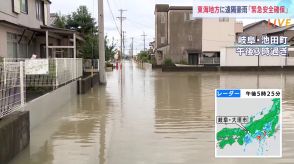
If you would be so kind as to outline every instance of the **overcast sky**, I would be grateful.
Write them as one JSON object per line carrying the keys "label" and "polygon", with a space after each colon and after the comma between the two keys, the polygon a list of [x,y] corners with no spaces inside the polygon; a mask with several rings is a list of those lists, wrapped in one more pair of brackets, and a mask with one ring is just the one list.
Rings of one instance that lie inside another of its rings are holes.
{"label": "overcast sky", "polygon": [[[153,41],[155,34],[155,27],[154,23],[155,21],[154,16],[154,12],[155,4],[162,3],[173,5],[185,5],[192,6],[193,0],[131,0],[104,0],[105,24],[105,32],[110,38],[114,38],[118,46],[120,37],[113,19],[111,12],[112,11],[114,17],[116,22],[117,26],[120,27],[119,21],[116,17],[120,15],[119,9],[123,9],[127,10],[123,15],[128,18],[123,22],[123,30],[126,31],[126,49],[130,48],[131,41],[131,37],[134,37],[134,49],[141,50],[143,49],[143,36],[141,36],[145,31],[146,35],[146,46],[148,48],[149,42]],[[51,8],[51,12],[57,12],[63,14],[68,14],[74,11],[81,5],[86,5],[91,13],[93,14],[97,22],[98,12],[98,0],[52,0]]]}
{"label": "overcast sky", "polygon": [[[138,50],[143,50],[143,38],[141,35],[145,32],[147,36],[146,39],[146,46],[148,48],[149,42],[153,41],[155,35],[154,33],[155,27],[154,23],[155,21],[154,16],[154,12],[155,4],[160,4],[160,3],[173,5],[192,6],[193,0],[108,0],[104,0],[105,22],[105,32],[110,38],[114,38],[118,46],[119,44],[119,34],[116,28],[111,12],[112,11],[114,17],[118,27],[120,26],[119,22],[117,18],[120,14],[119,9],[123,9],[127,10],[123,15],[128,18],[123,22],[124,31],[126,31],[126,49],[128,49],[131,42],[131,37],[134,37],[134,48]],[[51,12],[57,12],[63,14],[69,14],[77,9],[81,5],[86,5],[91,13],[93,14],[97,22],[98,12],[98,0],[52,0],[51,8]]]}

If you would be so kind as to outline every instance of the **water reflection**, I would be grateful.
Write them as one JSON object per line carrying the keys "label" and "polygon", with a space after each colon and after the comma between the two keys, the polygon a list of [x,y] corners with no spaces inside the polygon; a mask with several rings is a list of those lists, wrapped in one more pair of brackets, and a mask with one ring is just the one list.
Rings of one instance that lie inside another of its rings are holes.
{"label": "water reflection", "polygon": [[[32,131],[30,147],[22,153],[12,162],[13,164],[44,163],[48,164],[71,163],[94,164],[101,163],[118,164],[187,163],[238,163],[242,164],[262,162],[273,163],[294,163],[294,130],[293,126],[294,120],[294,72],[254,72],[239,72],[219,73],[215,72],[163,73],[158,70],[143,69],[135,64],[126,62],[122,70],[117,70],[107,73],[108,82],[106,86],[95,87],[90,93],[78,97],[61,109],[38,127]],[[283,88],[283,104],[283,159],[214,159],[214,92],[215,88]]]}

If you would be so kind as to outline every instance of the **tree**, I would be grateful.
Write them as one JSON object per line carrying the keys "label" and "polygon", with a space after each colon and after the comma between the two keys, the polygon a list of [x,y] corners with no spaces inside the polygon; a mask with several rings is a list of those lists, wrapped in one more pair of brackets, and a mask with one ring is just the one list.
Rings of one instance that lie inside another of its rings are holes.
{"label": "tree", "polygon": [[115,55],[116,48],[115,48],[116,46],[114,42],[114,39],[112,39],[112,41],[110,45],[109,44],[109,38],[108,40],[107,36],[105,36],[105,59],[106,61],[110,61],[110,60],[114,59],[114,55]]}
{"label": "tree", "polygon": [[144,51],[140,51],[142,52],[138,53],[137,58],[139,61],[144,62],[150,62],[150,58],[151,59],[149,54],[147,53],[149,52]]}
{"label": "tree", "polygon": [[61,15],[61,13],[60,13],[57,15],[55,16],[57,17],[55,22],[54,25],[55,27],[60,28],[65,28],[67,24],[67,21],[65,16]]}
{"label": "tree", "polygon": [[83,56],[79,56],[85,59],[98,59],[99,57],[99,45],[98,36],[97,34],[89,35],[91,34],[84,36],[85,41],[82,45],[81,51],[82,55]]}
{"label": "tree", "polygon": [[[62,14],[58,15],[57,21],[55,22],[55,26],[60,28],[64,28],[79,31],[86,41],[82,44],[81,49],[82,56],[78,56],[87,59],[95,59],[99,58],[99,51],[98,28],[97,24],[94,19],[89,12],[86,6],[80,6],[76,11],[66,17],[61,15]],[[116,46],[112,40],[111,44],[110,44],[108,39],[106,35],[105,40],[105,57],[106,61],[113,59],[115,53],[116,47],[115,49]]]}
{"label": "tree", "polygon": [[67,23],[66,28],[69,29],[75,30],[79,32],[84,35],[94,34],[98,32],[98,28],[96,25],[95,19],[93,18],[92,17],[88,10],[86,6],[80,6],[77,10],[77,11],[72,13],[72,14],[67,16]]}

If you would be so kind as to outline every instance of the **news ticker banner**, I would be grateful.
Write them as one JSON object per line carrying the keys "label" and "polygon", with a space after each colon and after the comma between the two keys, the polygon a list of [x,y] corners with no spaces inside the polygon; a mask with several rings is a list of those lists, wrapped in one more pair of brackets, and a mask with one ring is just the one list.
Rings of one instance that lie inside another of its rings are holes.
{"label": "news ticker banner", "polygon": [[263,158],[267,157],[271,158],[275,157],[279,158],[282,157],[282,105],[281,107],[282,99],[282,90],[278,89],[217,89],[215,92],[215,157],[220,158],[252,158],[250,157],[259,158]]}
{"label": "news ticker banner", "polygon": [[217,18],[221,17],[244,18],[248,18],[265,19],[272,18],[270,19],[280,18],[278,19],[285,18],[294,18],[294,2],[291,0],[194,0],[193,9],[193,18]]}
{"label": "news ticker banner", "polygon": [[235,89],[229,90],[231,89],[227,89],[223,90],[216,90],[216,98],[281,98],[281,94],[283,92],[279,89]]}

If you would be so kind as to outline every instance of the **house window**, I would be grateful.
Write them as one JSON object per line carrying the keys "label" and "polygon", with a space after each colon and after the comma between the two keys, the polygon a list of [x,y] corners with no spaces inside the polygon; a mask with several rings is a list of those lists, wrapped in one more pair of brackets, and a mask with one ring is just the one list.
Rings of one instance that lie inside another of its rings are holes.
{"label": "house window", "polygon": [[194,40],[192,38],[192,35],[188,35],[188,40],[190,41]]}
{"label": "house window", "polygon": [[26,58],[29,57],[28,54],[28,46],[27,42],[23,42],[18,45],[19,46],[19,50],[18,57],[22,58]]}
{"label": "house window", "polygon": [[161,44],[164,44],[165,42],[165,37],[161,37]]}
{"label": "house window", "polygon": [[40,0],[36,0],[36,18],[41,21],[43,21],[44,15],[44,5],[42,1]]}
{"label": "house window", "polygon": [[13,12],[17,13],[18,15],[20,12],[20,0],[14,0],[12,1],[13,3]]}
{"label": "house window", "polygon": [[17,35],[12,33],[7,33],[7,56],[10,58],[15,58],[19,57],[16,55],[18,54],[17,51],[18,53],[17,42]]}
{"label": "house window", "polygon": [[16,34],[11,33],[7,33],[7,56],[10,58],[24,58],[28,57],[28,47],[27,38],[25,37],[23,37],[21,42],[19,44],[18,41],[18,35]]}
{"label": "house window", "polygon": [[224,17],[220,17],[222,18],[219,18],[219,22],[229,22],[229,18]]}
{"label": "house window", "polygon": [[20,11],[23,13],[28,14],[28,0],[20,0]]}
{"label": "house window", "polygon": [[193,20],[193,15],[190,11],[189,13],[184,13],[184,21],[188,21]]}

